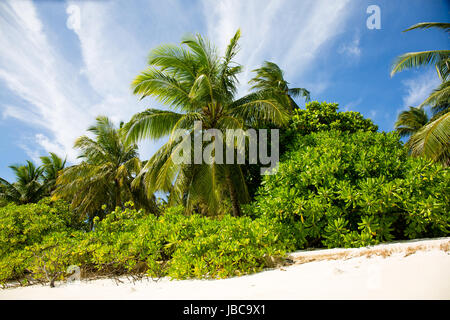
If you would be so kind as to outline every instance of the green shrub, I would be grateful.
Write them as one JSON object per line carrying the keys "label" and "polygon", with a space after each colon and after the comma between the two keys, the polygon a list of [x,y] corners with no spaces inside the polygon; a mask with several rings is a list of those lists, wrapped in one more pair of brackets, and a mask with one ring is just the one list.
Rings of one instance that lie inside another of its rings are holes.
{"label": "green shrub", "polygon": [[168,209],[164,215],[157,217],[133,209],[117,210],[95,225],[95,231],[91,234],[92,244],[88,247],[88,251],[92,252],[92,262],[100,268],[106,266],[131,272],[139,267],[145,266],[148,275],[157,277],[162,276],[168,276],[179,279],[208,277],[218,278],[255,272],[271,265],[271,257],[282,257],[288,250],[293,249],[293,239],[288,233],[283,232],[283,225],[268,219],[257,219],[253,221],[249,217],[236,218],[227,215],[220,219],[214,219],[197,215],[184,216],[182,207]]}
{"label": "green shrub", "polygon": [[294,114],[291,119],[289,127],[291,132],[296,135],[307,135],[314,132],[334,130],[339,131],[353,132],[362,131],[369,131],[376,132],[378,128],[370,119],[366,119],[358,112],[350,111],[342,112],[338,112],[338,104],[336,103],[319,102],[314,101],[306,104],[305,109],[298,109],[294,110]]}
{"label": "green shrub", "polygon": [[35,204],[17,205],[12,203],[0,208],[0,256],[4,255],[5,253],[15,251],[20,249],[27,245],[31,245],[42,241],[43,237],[51,232],[65,230],[72,227],[81,227],[82,224],[78,222],[76,217],[70,210],[68,204],[62,201],[51,202],[48,198],[46,198]]}
{"label": "green shrub", "polygon": [[202,225],[197,226],[194,236],[178,243],[168,266],[168,274],[175,278],[180,279],[205,276],[215,278],[221,278],[260,271],[265,267],[273,266],[273,258],[285,256],[286,250],[290,251],[294,248],[291,236],[282,230],[282,225],[267,219],[260,219],[252,220],[248,217],[238,218],[226,216],[221,220],[216,221],[198,217],[192,218],[204,220]]}
{"label": "green shrub", "polygon": [[450,211],[449,174],[447,169],[421,159],[408,157],[396,134],[359,131],[355,133],[332,131],[315,133],[305,136],[297,135],[291,146],[291,150],[281,160],[277,174],[265,177],[260,188],[255,202],[246,210],[255,216],[274,218],[286,225],[295,236],[297,248],[316,246],[339,247],[359,247],[397,239],[408,239],[427,237],[445,236],[449,234]]}
{"label": "green shrub", "polygon": [[[36,278],[43,278],[54,277],[53,266],[56,262],[64,264],[64,257],[60,254],[56,254],[56,250],[67,250],[67,243],[72,242],[73,234],[77,233],[79,239],[84,234],[83,223],[78,221],[78,217],[70,211],[68,204],[63,201],[51,201],[48,197],[35,204],[17,205],[11,203],[4,207],[0,208],[0,282],[10,279],[16,279],[22,277],[27,273],[36,273]],[[48,274],[46,276],[43,263],[50,254],[52,258],[47,261]],[[49,254],[50,249],[54,252]]]}
{"label": "green shrub", "polygon": [[[296,145],[292,141],[295,141],[299,135],[304,136],[315,132],[335,130],[352,133],[359,131],[367,131],[376,132],[378,128],[370,119],[366,119],[358,112],[348,111],[338,112],[338,103],[332,103],[312,101],[306,104],[304,109],[295,109],[287,127],[277,127],[280,131],[279,151],[281,157]],[[261,183],[261,176],[260,171],[262,164],[248,164],[244,166],[245,178],[249,192],[253,199]],[[263,128],[274,128],[274,126],[263,126]]]}
{"label": "green shrub", "polygon": [[[16,246],[14,250],[4,250],[0,258],[0,282],[16,279],[22,279],[26,275],[35,281],[51,282],[63,279],[68,276],[68,268],[73,265],[79,266],[84,273],[109,275],[132,274],[146,274],[153,277],[167,276],[178,279],[195,278],[219,278],[250,273],[272,266],[289,251],[294,249],[294,240],[282,223],[266,218],[252,220],[248,217],[235,218],[228,215],[218,219],[196,215],[185,216],[183,207],[168,208],[165,213],[158,217],[133,208],[132,202],[123,209],[117,208],[102,220],[94,219],[94,231],[86,232],[68,226],[57,215],[43,219],[38,219],[32,224],[39,224],[39,230],[46,231],[34,236],[33,241],[22,238],[22,234],[18,231],[12,236],[20,238],[21,246]],[[11,210],[28,212],[28,208]],[[16,229],[15,223],[9,223]],[[10,211],[7,216],[14,215]]]}

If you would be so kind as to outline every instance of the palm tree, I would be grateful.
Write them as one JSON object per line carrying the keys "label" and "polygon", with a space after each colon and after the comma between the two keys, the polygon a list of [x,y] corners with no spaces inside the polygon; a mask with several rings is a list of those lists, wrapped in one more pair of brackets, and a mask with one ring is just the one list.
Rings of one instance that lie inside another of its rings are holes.
{"label": "palm tree", "polygon": [[50,152],[50,155],[41,157],[40,158],[42,162],[43,174],[44,180],[50,187],[49,192],[53,191],[57,178],[59,174],[64,168],[66,163],[66,159],[63,160],[54,153]]}
{"label": "palm tree", "polygon": [[408,144],[411,150],[411,154],[414,156],[421,156],[423,155],[431,159],[436,162],[438,162],[445,166],[450,166],[450,112],[447,112],[435,120],[428,123],[421,129],[417,133],[412,136]]}
{"label": "palm tree", "polygon": [[[449,121],[448,118],[449,112],[442,116],[438,113],[430,120],[423,107],[410,107],[410,109],[401,113],[398,117],[395,127],[396,131],[403,137],[410,137],[406,144],[406,145],[411,151],[412,155],[431,154],[434,147],[435,150],[442,150],[442,148],[431,145],[433,139],[426,135],[432,134],[436,129],[431,130],[430,126],[445,126],[445,121]],[[434,159],[438,162],[448,165],[449,154],[444,152],[449,149],[444,148],[442,153],[434,155]],[[442,144],[448,143],[448,141],[441,141]],[[425,150],[425,148],[431,148],[432,150]],[[435,119],[440,119],[440,121],[435,121]],[[439,140],[439,137],[434,138]],[[441,128],[443,131],[445,128]]]}
{"label": "palm tree", "polygon": [[414,107],[410,106],[409,109],[400,113],[395,124],[395,130],[399,133],[401,137],[410,137],[416,133],[424,126],[429,122],[428,116],[423,107]]}
{"label": "palm tree", "polygon": [[256,72],[256,76],[248,83],[253,84],[252,89],[260,91],[272,91],[276,94],[286,98],[291,109],[299,108],[293,98],[301,96],[305,98],[306,101],[309,101],[310,97],[310,92],[304,88],[289,88],[289,84],[284,78],[284,73],[277,64],[273,63],[274,62],[265,61],[262,67],[252,71]]}
{"label": "palm tree", "polygon": [[192,139],[195,133],[194,126],[195,120],[202,124],[202,130],[217,129],[224,133],[226,129],[242,129],[255,123],[271,123],[282,124],[287,121],[290,110],[273,93],[255,92],[239,99],[235,98],[237,90],[237,76],[241,71],[242,67],[232,61],[238,50],[238,41],[240,34],[239,29],[230,42],[223,57],[218,56],[214,47],[199,35],[185,37],[182,42],[182,46],[162,45],[151,51],[148,62],[149,68],[136,77],[132,84],[135,94],[141,97],[152,96],[169,106],[172,110],[149,109],[133,116],[131,120],[125,127],[127,141],[135,142],[145,138],[158,139],[169,135],[169,140],[148,162],[136,181],[144,180],[149,192],[160,191],[169,192],[169,204],[183,203],[188,211],[196,207],[208,208],[210,214],[220,211],[219,206],[231,201],[233,214],[238,217],[241,213],[240,204],[250,200],[240,165],[211,163],[212,164],[176,164],[173,157],[181,149],[181,144],[174,135],[176,129],[186,129],[185,139]]}
{"label": "palm tree", "polygon": [[[450,57],[450,50],[433,50],[431,51],[415,52],[403,54],[397,58],[392,67],[391,76],[406,69],[423,66],[434,65],[438,75],[442,82],[419,107],[430,105],[432,110],[433,116],[430,121],[419,130],[412,135],[407,145],[410,149],[413,156],[424,156],[442,164],[446,166],[450,165],[450,119],[449,115],[450,95],[449,75]],[[450,23],[441,23],[427,22],[417,24],[405,30],[406,31],[417,29],[421,29],[436,28],[441,29],[448,33],[450,32]],[[400,123],[403,120],[399,119]]]}
{"label": "palm tree", "polygon": [[8,167],[13,170],[16,177],[16,182],[11,183],[0,177],[0,199],[7,202],[12,202],[18,204],[36,203],[43,197],[48,189],[48,184],[42,181],[42,176],[43,168],[35,166],[32,161],[27,161],[27,165],[12,165]]}
{"label": "palm tree", "polygon": [[[64,169],[56,179],[57,186],[53,194],[53,199],[63,198],[71,201],[71,207],[82,215],[91,218],[95,216],[100,216],[118,206],[123,206],[126,201],[135,201],[137,206],[154,209],[152,197],[143,201],[135,196],[136,191],[131,188],[131,182],[141,168],[141,162],[138,157],[137,146],[124,141],[122,134],[107,117],[99,116],[96,120],[96,124],[88,128],[88,131],[94,135],[94,139],[82,136],[76,140],[74,147],[81,151],[80,158],[82,162]],[[107,208],[101,207],[105,204]]]}

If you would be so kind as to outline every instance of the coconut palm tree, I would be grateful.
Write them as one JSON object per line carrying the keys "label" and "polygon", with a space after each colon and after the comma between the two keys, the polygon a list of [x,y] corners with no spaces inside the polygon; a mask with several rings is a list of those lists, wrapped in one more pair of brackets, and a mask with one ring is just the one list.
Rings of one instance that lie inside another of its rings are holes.
{"label": "coconut palm tree", "polygon": [[12,202],[18,204],[36,203],[45,195],[48,189],[48,184],[42,181],[43,168],[35,166],[33,162],[27,160],[27,164],[23,165],[12,165],[8,167],[13,170],[16,177],[16,182],[11,183],[0,177],[0,199],[1,199],[7,202]]}
{"label": "coconut palm tree", "polygon": [[291,109],[299,108],[293,98],[301,96],[308,102],[310,98],[310,92],[304,88],[289,88],[289,84],[284,78],[284,73],[278,65],[272,62],[266,61],[263,64],[263,66],[257,69],[253,70],[253,72],[256,72],[256,76],[252,79],[251,79],[249,83],[252,84],[252,89],[260,91],[273,91],[274,93],[284,97],[289,102],[287,102],[291,107]]}
{"label": "coconut palm tree", "polygon": [[395,130],[399,133],[401,137],[410,137],[416,133],[424,126],[429,122],[429,118],[423,107],[414,107],[410,106],[409,109],[400,113],[395,124]]}
{"label": "coconut palm tree", "polygon": [[[419,107],[427,106],[431,106],[433,116],[430,121],[414,134],[411,137],[407,145],[410,149],[413,156],[423,156],[429,158],[446,166],[450,165],[450,112],[450,87],[449,82],[450,50],[433,50],[431,51],[415,52],[403,54],[397,58],[392,67],[391,76],[406,69],[430,65],[434,65],[438,75],[442,82]],[[450,23],[441,23],[427,22],[417,24],[405,30],[406,31],[417,29],[421,29],[436,28],[441,29],[448,33],[450,32]]]}
{"label": "coconut palm tree", "polygon": [[66,159],[63,160],[54,153],[50,152],[50,155],[41,157],[40,158],[42,162],[43,176],[44,180],[50,187],[49,192],[53,191],[55,183],[59,173],[64,169],[66,163]]}
{"label": "coconut palm tree", "polygon": [[117,206],[123,206],[126,201],[135,201],[137,206],[154,209],[153,203],[154,199],[150,198],[143,201],[134,196],[137,192],[131,188],[131,182],[136,174],[141,170],[141,162],[138,157],[137,145],[125,142],[119,130],[107,117],[99,116],[96,120],[96,124],[88,128],[88,131],[94,135],[93,139],[86,136],[82,136],[76,140],[74,147],[82,152],[79,157],[83,162],[66,168],[58,175],[56,188],[53,193],[53,199],[63,198],[71,201],[71,207],[82,215],[91,218],[95,216],[103,216],[104,212],[110,211]]}
{"label": "coconut palm tree", "polygon": [[203,130],[218,129],[225,134],[225,129],[243,129],[255,123],[271,123],[282,124],[286,122],[290,111],[288,106],[272,93],[262,92],[255,92],[236,100],[237,84],[237,76],[241,71],[242,67],[232,61],[238,50],[238,41],[240,34],[239,29],[230,42],[223,57],[219,57],[214,47],[199,35],[184,37],[181,46],[165,45],[160,46],[151,51],[148,62],[149,67],[134,79],[132,86],[135,94],[143,98],[151,96],[168,106],[171,110],[150,109],[135,115],[125,127],[127,141],[135,142],[143,138],[158,139],[169,135],[169,141],[156,152],[146,165],[136,181],[144,180],[149,192],[160,191],[169,192],[169,204],[183,203],[188,211],[197,206],[209,208],[209,215],[221,211],[220,206],[231,202],[233,214],[238,217],[241,213],[240,204],[250,200],[240,165],[212,163],[178,164],[174,161],[174,156],[180,150],[182,143],[174,137],[176,129],[186,130],[183,139],[195,139],[194,122],[200,123]]}

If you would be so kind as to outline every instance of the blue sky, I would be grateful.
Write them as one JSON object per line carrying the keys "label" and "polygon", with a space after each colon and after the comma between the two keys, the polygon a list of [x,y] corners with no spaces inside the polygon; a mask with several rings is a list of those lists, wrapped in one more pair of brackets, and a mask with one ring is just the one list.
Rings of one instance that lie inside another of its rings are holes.
{"label": "blue sky", "polygon": [[[443,0],[397,0],[393,1],[335,0],[294,0],[290,1],[238,0],[221,1],[211,0],[161,1],[145,0],[44,1],[0,0],[0,176],[9,179],[13,178],[8,165],[31,159],[39,163],[39,156],[54,152],[74,163],[78,152],[72,148],[73,143],[100,114],[109,116],[116,122],[129,120],[132,115],[149,107],[163,107],[151,99],[140,101],[131,94],[130,83],[135,76],[146,67],[146,58],[151,48],[163,43],[178,43],[185,33],[200,33],[207,36],[221,51],[238,27],[242,29],[241,50],[236,60],[246,68],[241,77],[241,95],[247,91],[252,69],[258,67],[265,60],[276,62],[285,70],[286,78],[292,85],[309,89],[314,100],[340,103],[340,109],[358,111],[370,118],[384,131],[392,130],[397,114],[408,105],[418,105],[439,82],[433,68],[407,71],[390,78],[389,73],[391,64],[396,56],[405,52],[435,49],[448,49],[450,43],[447,35],[436,30],[400,32],[418,22],[432,21],[449,22],[450,2]],[[369,5],[378,5],[381,10],[381,30],[366,28],[367,15],[366,10]],[[147,159],[163,142],[162,141],[141,143],[141,159]]]}

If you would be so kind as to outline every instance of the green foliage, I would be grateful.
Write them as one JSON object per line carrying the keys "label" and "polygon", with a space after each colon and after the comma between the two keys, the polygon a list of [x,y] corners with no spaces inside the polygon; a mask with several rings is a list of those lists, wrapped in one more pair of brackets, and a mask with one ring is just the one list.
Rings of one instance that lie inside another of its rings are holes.
{"label": "green foliage", "polygon": [[48,198],[45,198],[38,203],[24,205],[8,204],[7,206],[0,208],[0,255],[17,250],[21,249],[28,245],[39,242],[47,235],[52,232],[66,230],[73,227],[80,227],[81,225],[69,209],[69,205],[62,201],[51,202]]}
{"label": "green foliage", "polygon": [[11,183],[0,177],[0,200],[7,202],[12,202],[18,204],[36,203],[45,196],[48,189],[48,185],[46,181],[42,181],[43,175],[43,168],[35,166],[33,162],[27,160],[27,164],[23,165],[11,165],[9,166],[14,172],[16,178],[15,182]]}
{"label": "green foliage", "polygon": [[[406,127],[401,129],[413,129],[406,132],[412,135],[407,145],[413,156],[420,156],[440,163],[446,166],[450,166],[450,119],[449,115],[450,97],[450,83],[449,78],[450,54],[450,50],[431,50],[433,51],[411,52],[398,56],[392,67],[391,76],[406,69],[421,67],[430,65],[434,65],[438,75],[442,83],[420,104],[419,108],[426,106],[430,106],[434,116],[427,123],[422,124],[424,120],[423,115],[416,114],[420,109],[413,110],[401,113],[397,122]],[[437,28],[449,33],[450,27],[449,23],[426,22],[417,24],[404,31],[419,29]],[[420,122],[416,120],[422,118]]]}
{"label": "green foliage", "polygon": [[69,167],[59,173],[56,182],[56,188],[52,194],[52,199],[64,199],[71,202],[71,208],[83,216],[91,219],[95,216],[104,216],[105,210],[101,207],[105,205],[109,212],[117,206],[122,206],[126,202],[131,200],[141,207],[152,212],[157,212],[154,195],[147,195],[144,186],[138,183],[132,187],[131,182],[143,167],[138,155],[137,145],[125,142],[120,128],[116,127],[108,117],[100,116],[95,119],[97,123],[87,129],[95,137],[81,136],[75,142],[74,147],[80,151],[79,158],[84,160],[80,163]]}
{"label": "green foliage", "polygon": [[[148,61],[148,68],[137,76],[132,83],[134,93],[142,98],[149,96],[165,104],[170,110],[149,109],[135,115],[124,127],[128,141],[135,142],[141,139],[157,139],[169,135],[169,141],[158,150],[147,163],[143,170],[145,174],[142,179],[150,193],[158,191],[169,192],[169,205],[184,205],[189,212],[200,205],[204,212],[210,215],[220,214],[232,209],[234,216],[241,216],[240,203],[248,203],[250,199],[241,166],[236,164],[219,165],[216,161],[210,164],[203,163],[194,165],[173,161],[183,147],[183,142],[193,138],[195,134],[194,121],[199,121],[204,129],[217,129],[222,131],[226,143],[226,129],[244,129],[248,126],[263,124],[285,125],[288,121],[292,107],[288,97],[283,90],[288,89],[286,81],[281,88],[271,88],[271,84],[282,79],[282,71],[275,65],[270,63],[270,70],[257,70],[258,90],[240,98],[236,96],[238,85],[237,75],[243,70],[234,60],[239,48],[240,31],[238,30],[230,41],[223,55],[219,56],[214,46],[200,35],[185,37],[180,46],[168,45],[161,45],[151,51]],[[293,89],[287,94],[291,96],[308,95],[307,91],[302,89]],[[184,129],[185,133],[180,141],[177,129]],[[223,204],[231,202],[233,208],[222,208]]]}
{"label": "green foliage", "polygon": [[[304,109],[295,109],[287,127],[278,127],[280,130],[280,141],[279,145],[280,157],[289,150],[293,146],[293,142],[298,135],[307,135],[314,132],[334,130],[350,132],[363,131],[370,131],[375,132],[379,129],[370,119],[366,119],[358,112],[338,112],[338,104],[334,103],[320,102],[315,101],[307,103]],[[248,186],[249,192],[253,199],[261,183],[260,164],[255,165],[245,165],[244,175]],[[263,126],[263,128],[275,128],[272,126]]]}
{"label": "green foliage", "polygon": [[[1,246],[3,250],[0,256],[0,282],[15,279],[22,279],[26,275],[28,280],[50,282],[68,277],[68,266],[78,265],[84,273],[112,275],[126,274],[146,274],[153,277],[167,276],[178,279],[195,278],[221,278],[255,272],[272,266],[289,251],[294,249],[294,240],[281,223],[265,218],[253,220],[248,217],[232,217],[227,215],[218,220],[198,215],[185,216],[183,207],[174,207],[167,209],[163,215],[157,216],[134,209],[132,203],[128,203],[125,209],[117,208],[102,220],[94,218],[94,231],[85,232],[70,226],[70,219],[64,214],[43,209],[47,204],[31,205],[24,208],[7,206],[2,213],[4,217],[1,232]],[[18,218],[19,211],[23,214],[24,218]]]}
{"label": "green foliage", "polygon": [[306,104],[305,109],[296,109],[292,118],[290,125],[291,132],[292,132],[296,135],[306,135],[315,132],[333,130],[355,132],[360,130],[377,132],[378,128],[370,119],[366,119],[358,112],[346,111],[348,112],[337,112],[338,107],[338,103],[331,103],[314,101]]}
{"label": "green foliage", "polygon": [[228,215],[219,220],[196,215],[184,216],[184,207],[171,207],[163,216],[146,215],[142,212],[129,208],[122,210],[117,210],[95,225],[95,230],[91,235],[91,243],[86,250],[92,253],[92,262],[100,268],[113,266],[117,270],[127,270],[131,272],[143,267],[148,275],[153,277],[168,276],[178,279],[183,279],[197,277],[219,278],[255,272],[270,265],[270,257],[279,257],[284,255],[287,249],[292,249],[292,240],[287,233],[281,234],[282,225],[266,219],[258,219],[254,221],[247,217],[236,218]]}
{"label": "green foliage", "polygon": [[290,150],[281,160],[277,174],[265,177],[256,200],[247,210],[256,216],[274,218],[290,227],[297,240],[297,247],[302,248],[314,246],[341,247],[357,247],[397,239],[444,236],[449,234],[450,216],[450,178],[448,170],[439,165],[435,165],[421,159],[407,157],[406,151],[402,146],[396,133],[358,132],[354,133],[331,131],[315,133],[305,136],[297,135],[291,146]]}
{"label": "green foliage", "polygon": [[280,98],[287,101],[283,104],[289,105],[291,109],[298,108],[298,106],[293,98],[298,97],[303,97],[308,102],[310,98],[310,92],[304,88],[289,88],[289,83],[284,78],[284,73],[278,65],[272,62],[265,61],[260,68],[253,70],[257,75],[248,83],[252,84],[252,89],[254,90],[266,92],[273,92],[280,96]]}
{"label": "green foliage", "polygon": [[[83,225],[69,209],[69,205],[62,201],[51,202],[48,198],[47,197],[35,204],[17,205],[11,203],[4,207],[0,208],[0,281],[22,277],[26,272],[43,272],[41,254],[48,255],[47,250],[57,244],[57,248],[61,250],[64,246],[64,243],[70,242],[73,233],[83,234]],[[63,263],[61,256],[53,253],[53,262]],[[46,263],[49,269],[48,272],[52,272],[52,268],[51,263]],[[59,235],[57,243],[54,238],[57,235]]]}

